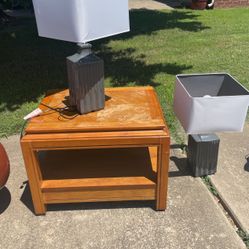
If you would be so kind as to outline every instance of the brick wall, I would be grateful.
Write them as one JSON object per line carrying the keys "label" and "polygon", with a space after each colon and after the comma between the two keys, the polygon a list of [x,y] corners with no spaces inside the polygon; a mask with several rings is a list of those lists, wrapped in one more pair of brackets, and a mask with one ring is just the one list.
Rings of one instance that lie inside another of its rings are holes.
{"label": "brick wall", "polygon": [[231,7],[248,6],[249,8],[249,0],[215,0],[215,8],[227,8]]}

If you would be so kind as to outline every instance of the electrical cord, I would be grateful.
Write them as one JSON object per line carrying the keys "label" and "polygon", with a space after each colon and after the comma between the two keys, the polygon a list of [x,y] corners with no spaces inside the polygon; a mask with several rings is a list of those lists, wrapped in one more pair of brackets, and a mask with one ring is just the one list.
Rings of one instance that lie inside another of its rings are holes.
{"label": "electrical cord", "polygon": [[[39,103],[42,105],[48,108],[49,109],[42,112],[45,113],[51,110],[52,110],[59,113],[60,117],[64,118],[65,119],[69,119],[69,120],[73,119],[79,115],[79,114],[74,112],[76,111],[75,107],[69,106],[58,108],[52,107],[46,104],[42,103]],[[22,126],[20,134],[20,141],[24,135],[24,130],[26,125],[28,121],[29,120],[25,120]],[[65,115],[65,111],[71,113],[69,112],[74,113],[75,113],[74,115],[70,117],[67,115]]]}
{"label": "electrical cord", "polygon": [[[70,113],[70,112],[72,113],[76,111],[75,107],[69,106],[57,108],[49,106],[49,105],[42,103],[40,104],[46,107],[51,110],[58,112],[62,118],[71,120],[72,119],[73,119],[78,116],[78,113],[75,113],[71,118],[69,115],[65,115],[65,111]],[[46,111],[42,111],[45,112],[46,112]],[[50,110],[46,110],[48,111]]]}

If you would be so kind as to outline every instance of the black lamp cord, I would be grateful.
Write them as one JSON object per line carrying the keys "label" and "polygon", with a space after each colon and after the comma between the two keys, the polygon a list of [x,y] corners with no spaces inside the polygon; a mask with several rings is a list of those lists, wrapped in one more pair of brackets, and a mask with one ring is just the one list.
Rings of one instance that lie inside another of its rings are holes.
{"label": "black lamp cord", "polygon": [[[48,108],[48,110],[43,111],[43,113],[52,110],[59,113],[60,117],[62,117],[62,118],[70,120],[73,119],[78,116],[78,113],[77,113],[70,117],[64,114],[65,111],[72,112],[72,113],[77,111],[76,110],[75,107],[69,106],[64,107],[60,108],[58,108],[52,107],[46,104],[42,103],[39,103],[42,105]],[[24,130],[26,125],[28,121],[29,120],[25,120],[22,126],[20,136],[20,141],[24,135]]]}
{"label": "black lamp cord", "polygon": [[[72,117],[68,117],[70,116],[64,114],[65,111],[72,112],[72,113],[75,112],[76,112],[76,111],[75,107],[71,106],[67,106],[59,108],[52,107],[46,104],[42,103],[40,104],[46,107],[51,110],[58,112],[60,115],[60,117],[63,117],[65,119],[73,119],[78,116],[78,113],[75,113]],[[48,110],[44,110],[46,111],[42,111],[45,112],[50,111]]]}

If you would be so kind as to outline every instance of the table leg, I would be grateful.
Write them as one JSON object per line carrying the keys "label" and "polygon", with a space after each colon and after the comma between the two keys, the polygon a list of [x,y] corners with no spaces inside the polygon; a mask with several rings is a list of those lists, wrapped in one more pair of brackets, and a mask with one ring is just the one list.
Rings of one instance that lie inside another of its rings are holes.
{"label": "table leg", "polygon": [[168,183],[168,178],[169,158],[169,149],[170,143],[169,138],[162,138],[161,144],[158,146],[157,157],[157,189],[156,210],[162,210],[162,211],[166,209]]}
{"label": "table leg", "polygon": [[28,142],[21,142],[21,146],[26,169],[29,181],[29,184],[31,192],[34,208],[35,214],[39,215],[41,214],[45,214],[46,210],[46,207],[43,201],[42,196],[40,185],[41,181],[41,174],[39,166],[39,163],[36,152],[32,149],[32,145]]}

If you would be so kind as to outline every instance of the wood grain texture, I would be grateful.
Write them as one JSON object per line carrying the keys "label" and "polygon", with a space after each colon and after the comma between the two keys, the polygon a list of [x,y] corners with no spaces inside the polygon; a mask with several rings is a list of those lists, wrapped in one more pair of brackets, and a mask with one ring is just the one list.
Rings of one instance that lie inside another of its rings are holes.
{"label": "wood grain texture", "polygon": [[156,206],[156,210],[160,210],[163,211],[166,209],[167,205],[167,201],[168,181],[168,177],[169,159],[170,139],[168,138],[163,138],[160,145],[158,148],[158,156],[157,175],[157,191]]}
{"label": "wood grain texture", "polygon": [[[38,153],[42,177],[43,180],[65,179],[90,178],[135,177],[146,177],[156,183],[156,165],[152,165],[151,157],[148,148],[123,148],[121,149],[113,148],[111,149],[88,149],[64,151],[44,151]],[[152,153],[156,153],[156,148],[150,151]]]}
{"label": "wood grain texture", "polygon": [[44,214],[46,211],[46,207],[43,201],[42,196],[40,185],[41,185],[41,176],[40,169],[38,163],[37,158],[34,154],[35,152],[33,151],[30,143],[24,142],[21,141],[21,147],[25,165],[27,174],[28,176],[32,199],[33,200],[34,210],[36,214]]}
{"label": "wood grain texture", "polygon": [[[90,201],[139,200],[156,200],[156,210],[162,210],[166,208],[168,177],[169,149],[169,132],[165,122],[161,108],[153,88],[149,87],[129,87],[127,88],[111,88],[105,90],[111,98],[107,98],[105,110],[76,117],[72,119],[62,120],[58,113],[53,111],[45,112],[42,116],[34,118],[29,122],[26,132],[21,141],[27,173],[31,184],[31,190],[36,214],[45,213],[47,203],[56,203]],[[62,106],[68,92],[67,90],[53,92],[42,101],[55,107]]]}
{"label": "wood grain texture", "polygon": [[[105,108],[102,110],[82,115],[77,115],[77,113],[64,111],[62,117],[58,112],[44,108],[41,104],[40,108],[47,111],[43,115],[33,118],[29,123],[26,129],[26,133],[49,133],[87,131],[115,131],[119,130],[123,131],[136,130],[144,130],[163,129],[165,126],[163,117],[160,108],[158,108],[157,100],[154,91],[152,87],[141,87],[135,88],[129,87],[131,88],[105,88],[106,97]],[[67,89],[53,94],[46,97],[42,102],[54,108],[64,108],[68,103],[68,99],[69,93]]]}
{"label": "wood grain texture", "polygon": [[155,189],[156,183],[146,177],[131,176],[129,177],[99,177],[99,178],[73,179],[43,180],[41,186],[42,192],[54,192],[58,191],[87,189],[89,190],[112,189],[134,189],[132,188],[139,189]]}
{"label": "wood grain texture", "polygon": [[169,134],[163,130],[146,130],[144,131],[128,131],[124,132],[120,131],[110,132],[95,132],[73,133],[55,133],[51,135],[50,133],[46,134],[28,134],[23,137],[22,140],[28,142],[33,142],[33,148],[37,150],[47,150],[51,149],[54,150],[82,148],[100,148],[127,147],[145,147],[154,146],[159,144],[161,138],[169,136]]}
{"label": "wood grain texture", "polygon": [[41,186],[44,203],[50,203],[86,201],[101,201],[138,200],[151,200],[155,199],[156,193],[156,162],[155,158],[157,152],[156,148],[126,148],[120,149],[109,149],[73,150],[65,152],[63,151],[44,151],[40,153],[40,165],[42,170],[43,180]]}
{"label": "wood grain texture", "polygon": [[154,200],[155,198],[155,190],[153,189],[138,189],[132,188],[134,189],[123,189],[117,190],[113,189],[111,190],[107,190],[103,189],[98,191],[97,190],[93,191],[89,190],[58,192],[45,192],[43,195],[43,199],[44,203],[50,204],[55,203],[65,203],[84,202],[107,201],[114,201],[137,200]]}

